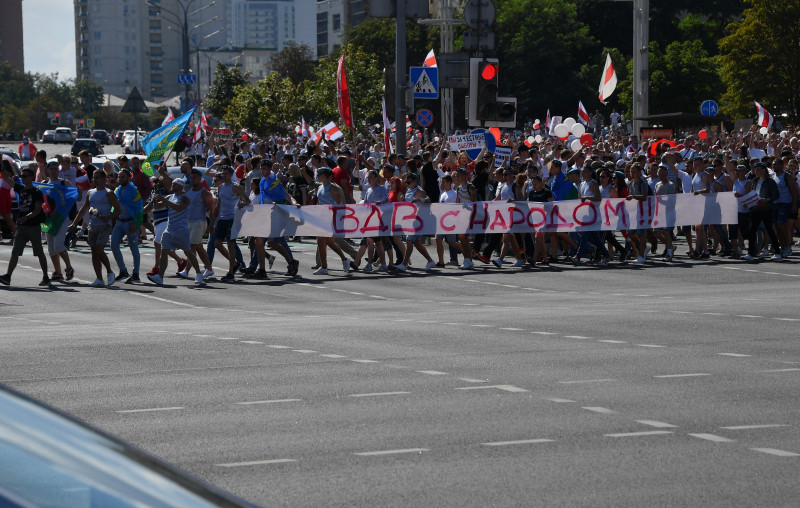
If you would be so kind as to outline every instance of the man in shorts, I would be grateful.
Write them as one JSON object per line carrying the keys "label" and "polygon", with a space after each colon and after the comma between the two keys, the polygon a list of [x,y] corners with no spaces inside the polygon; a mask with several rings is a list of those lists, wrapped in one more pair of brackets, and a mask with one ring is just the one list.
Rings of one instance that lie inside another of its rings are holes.
{"label": "man in shorts", "polygon": [[40,286],[49,286],[51,282],[48,276],[48,266],[41,242],[41,225],[45,218],[42,206],[44,200],[42,192],[33,186],[36,174],[34,170],[30,168],[22,169],[21,175],[23,186],[17,185],[15,189],[19,202],[19,214],[16,223],[16,233],[14,237],[12,252],[8,265],[6,274],[0,276],[0,282],[4,285],[10,285],[11,277],[18,262],[18,258],[23,254],[26,244],[30,241],[34,256],[38,257],[43,276]]}
{"label": "man in shorts", "polygon": [[[66,267],[65,272],[67,281],[73,280],[74,272],[68,252],[65,243],[67,224],[62,223],[55,232],[51,227],[46,235],[48,250],[48,255],[50,256],[54,269],[51,280],[56,281],[61,281],[65,279],[64,275],[61,272],[61,260],[64,260]],[[47,165],[47,178],[44,183],[69,187],[73,185],[67,180],[59,179],[59,165],[57,161],[51,160]]]}

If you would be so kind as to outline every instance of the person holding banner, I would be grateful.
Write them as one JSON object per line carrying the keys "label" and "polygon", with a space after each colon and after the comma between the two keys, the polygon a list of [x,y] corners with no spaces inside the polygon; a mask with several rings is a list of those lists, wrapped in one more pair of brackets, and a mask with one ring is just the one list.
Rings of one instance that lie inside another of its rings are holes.
{"label": "person holding banner", "polygon": [[[332,182],[332,171],[326,167],[321,167],[318,171],[318,176],[320,184],[316,191],[316,195],[318,204],[332,206],[344,204],[345,198],[343,190],[337,185]],[[328,275],[327,250],[329,246],[342,260],[344,273],[348,273],[350,269],[351,260],[345,257],[344,253],[336,243],[332,237],[317,237],[318,252],[320,260],[320,267],[312,273],[315,275]]]}
{"label": "person holding banner", "polygon": [[[772,245],[774,255],[780,255],[778,239],[773,224],[775,201],[779,199],[780,193],[776,182],[769,176],[766,164],[759,161],[752,165],[756,175],[753,185],[753,189],[760,198],[752,209],[752,215],[751,228],[749,234],[749,244],[748,255],[744,258],[749,261],[755,260],[758,254],[756,238],[759,227],[763,224]],[[763,246],[766,247],[766,238]]]}
{"label": "person holding banner", "polygon": [[[406,272],[408,263],[415,247],[423,256],[428,262],[424,270],[429,271],[436,267],[436,263],[429,254],[426,249],[421,240],[421,235],[416,234],[406,235],[406,243],[405,256],[401,263],[396,264],[395,268],[402,272]],[[416,173],[408,172],[405,177],[405,181],[407,189],[405,195],[405,202],[429,204],[430,199],[422,188],[418,186],[418,179]]]}
{"label": "person holding banner", "polygon": [[[507,166],[507,162],[503,161],[501,168],[503,181],[498,183],[498,187],[495,199],[511,203],[522,200],[522,187],[516,184],[513,171]],[[513,233],[502,233],[502,244],[499,257],[491,261],[496,267],[501,268],[503,264],[503,260],[509,248],[517,261],[511,266],[515,268],[524,266],[524,261],[520,253],[520,248],[515,236]]]}
{"label": "person holding banner", "polygon": [[[739,245],[738,239],[740,231],[743,239],[749,239],[751,216],[751,210],[742,202],[745,197],[752,192],[753,188],[752,182],[746,178],[748,168],[744,165],[740,164],[736,166],[736,179],[733,184],[733,189],[734,195],[737,199],[738,223],[729,225],[730,238],[734,252],[733,258],[741,257],[744,245]],[[752,261],[756,258],[747,259],[750,255],[744,256],[748,261]]]}
{"label": "person holding banner", "polygon": [[[599,265],[605,265],[609,263],[610,259],[610,255],[606,247],[601,234],[597,231],[583,231],[581,237],[579,246],[574,256],[569,258],[574,265],[579,265],[582,263],[580,259],[583,252],[591,245],[599,251],[602,257]],[[594,179],[594,171],[590,165],[585,165],[582,170],[582,174],[583,180],[580,185],[579,196],[582,202],[590,201],[599,203],[602,199],[599,186]]]}
{"label": "person holding banner", "polygon": [[[53,267],[52,281],[60,281],[65,280],[64,274],[61,273],[61,259],[63,259],[66,266],[65,270],[66,280],[71,281],[74,275],[74,270],[71,263],[68,251],[65,244],[67,226],[62,221],[55,232],[52,227],[47,231],[46,236],[48,251]],[[59,163],[55,160],[51,160],[47,165],[47,179],[42,183],[48,183],[54,185],[60,185],[66,187],[74,187],[69,181],[59,178]]]}

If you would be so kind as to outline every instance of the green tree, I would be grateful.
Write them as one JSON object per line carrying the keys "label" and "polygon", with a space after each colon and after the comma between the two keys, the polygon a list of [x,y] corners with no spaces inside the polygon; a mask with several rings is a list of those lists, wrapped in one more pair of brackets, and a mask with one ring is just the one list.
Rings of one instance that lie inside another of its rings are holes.
{"label": "green tree", "polygon": [[[375,66],[380,70],[395,64],[396,33],[394,19],[381,19],[369,18],[363,22],[355,26],[348,27],[345,35],[345,43],[357,48],[362,48],[366,51],[375,55]],[[439,28],[430,28],[420,24],[415,20],[406,20],[407,62],[409,66],[421,66],[424,59],[430,49],[435,48],[438,54],[439,42]]]}
{"label": "green tree", "polygon": [[78,109],[84,112],[94,112],[102,105],[103,97],[103,90],[102,86],[85,79],[73,82],[73,93]]}
{"label": "green tree", "polygon": [[238,66],[229,67],[220,62],[217,62],[214,79],[206,96],[205,101],[205,106],[215,117],[224,117],[227,109],[235,97],[237,87],[248,85],[249,73],[243,73]]}
{"label": "green tree", "polygon": [[272,70],[278,73],[280,76],[288,78],[297,86],[304,81],[313,79],[314,73],[314,66],[313,53],[310,47],[304,43],[299,45],[287,45],[280,51],[271,58],[271,62]]}
{"label": "green tree", "polygon": [[773,113],[788,113],[792,121],[797,121],[800,104],[800,14],[800,0],[746,0],[749,8],[745,9],[741,21],[732,23],[728,27],[729,35],[718,42],[721,52],[721,72],[727,88],[722,105],[723,112],[739,117],[755,117],[754,100],[771,109]]}
{"label": "green tree", "polygon": [[[343,49],[346,56],[346,71],[354,123],[358,131],[366,131],[366,125],[380,117],[383,80],[383,73],[373,54],[367,52],[360,48],[356,48],[351,44],[346,44]],[[305,100],[309,113],[305,119],[323,124],[334,119],[342,129],[343,127],[339,118],[336,85],[336,76],[339,55],[334,55],[320,62],[315,71],[315,80],[306,83]]]}
{"label": "green tree", "polygon": [[8,105],[12,105],[19,106],[27,103],[36,96],[33,77],[29,74],[20,72],[18,69],[5,62],[0,62],[0,89],[0,109]]}
{"label": "green tree", "polygon": [[280,77],[278,73],[274,72],[255,83],[243,85],[236,88],[234,97],[225,113],[224,120],[235,128],[248,128],[260,136],[264,136],[277,132],[286,132],[288,125],[297,123],[300,116],[300,109],[302,101],[303,90],[294,85],[290,79]]}

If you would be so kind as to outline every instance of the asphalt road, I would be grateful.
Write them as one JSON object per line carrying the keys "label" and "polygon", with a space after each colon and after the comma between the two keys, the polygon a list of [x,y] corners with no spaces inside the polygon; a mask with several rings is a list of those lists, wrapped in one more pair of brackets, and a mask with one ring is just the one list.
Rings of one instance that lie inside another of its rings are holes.
{"label": "asphalt road", "polygon": [[[612,265],[600,268],[557,265],[549,269],[501,269],[480,265],[471,273],[449,268],[424,276],[419,255],[406,275],[351,274],[311,275],[314,247],[308,242],[294,245],[301,263],[299,279],[286,280],[283,261],[277,261],[268,281],[216,282],[196,289],[191,282],[168,277],[168,287],[118,284],[110,288],[85,287],[94,278],[84,243],[73,253],[77,282],[39,289],[40,274],[31,255],[24,256],[9,288],[0,287],[0,381],[73,414],[249,500],[267,506],[795,506],[800,495],[800,406],[800,350],[798,346],[800,258],[778,263],[688,261],[680,255],[671,265],[655,260],[642,267]],[[11,246],[0,244],[0,271],[4,271]],[[143,272],[152,265],[152,248],[143,249]]]}

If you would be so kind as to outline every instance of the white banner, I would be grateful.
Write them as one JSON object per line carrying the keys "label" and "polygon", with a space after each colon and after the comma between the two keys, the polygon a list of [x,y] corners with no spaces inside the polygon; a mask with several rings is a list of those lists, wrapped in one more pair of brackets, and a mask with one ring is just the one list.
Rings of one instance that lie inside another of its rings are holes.
{"label": "white banner", "polygon": [[496,147],[495,151],[494,166],[496,168],[500,167],[505,160],[507,167],[510,163],[510,159],[512,150],[513,149],[505,147]]}
{"label": "white banner", "polygon": [[761,199],[759,194],[754,191],[749,192],[749,193],[738,198],[739,203],[743,208],[748,209],[756,205],[759,200]]}
{"label": "white banner", "polygon": [[648,197],[646,201],[618,199],[604,199],[599,202],[574,200],[544,203],[491,201],[468,204],[420,204],[403,202],[380,205],[365,204],[305,206],[301,208],[287,205],[252,205],[238,211],[232,234],[236,236],[276,237],[289,236],[332,237],[363,237],[413,234],[502,233],[559,232],[642,229],[704,224],[734,224],[738,222],[737,201],[732,192],[696,195],[686,194]]}
{"label": "white banner", "polygon": [[450,150],[454,151],[458,151],[476,149],[481,149],[487,147],[485,135],[482,133],[477,134],[470,134],[453,136],[449,136],[448,139],[450,146]]}

